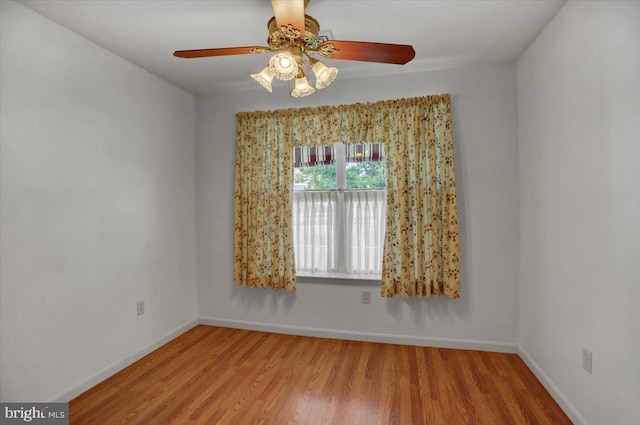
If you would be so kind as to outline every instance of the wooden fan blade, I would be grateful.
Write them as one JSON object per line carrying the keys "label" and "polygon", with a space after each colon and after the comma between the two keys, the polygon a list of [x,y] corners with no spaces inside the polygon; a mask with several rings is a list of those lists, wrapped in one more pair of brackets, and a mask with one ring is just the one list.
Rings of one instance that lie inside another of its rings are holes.
{"label": "wooden fan blade", "polygon": [[331,55],[330,59],[350,60],[372,62],[399,64],[405,64],[412,60],[415,56],[415,51],[411,45],[405,45],[381,43],[330,40],[320,44],[317,49],[321,50],[323,46],[332,46],[339,51]]}
{"label": "wooden fan blade", "polygon": [[290,25],[294,28],[300,31],[300,37],[304,34],[305,25],[304,22],[304,0],[271,0],[271,3],[278,26],[281,27]]}
{"label": "wooden fan blade", "polygon": [[249,46],[245,47],[221,48],[206,49],[188,50],[175,51],[174,56],[182,58],[195,58],[206,57],[221,56],[232,55],[247,54],[254,53],[252,49],[263,49],[270,50],[270,47],[256,46]]}

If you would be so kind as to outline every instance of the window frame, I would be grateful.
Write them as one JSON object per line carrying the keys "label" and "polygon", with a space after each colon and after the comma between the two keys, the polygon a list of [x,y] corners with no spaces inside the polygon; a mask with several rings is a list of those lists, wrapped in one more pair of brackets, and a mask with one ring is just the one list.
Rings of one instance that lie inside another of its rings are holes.
{"label": "window frame", "polygon": [[[336,168],[336,189],[314,189],[292,190],[294,192],[332,192],[337,194],[337,202],[336,206],[337,214],[337,225],[335,233],[336,249],[336,265],[337,271],[331,272],[296,271],[296,276],[304,278],[309,281],[329,279],[342,280],[365,283],[373,281],[381,282],[382,276],[382,271],[378,274],[372,274],[350,273],[346,272],[346,257],[345,252],[348,248],[346,245],[346,234],[344,231],[344,224],[346,211],[344,197],[344,192],[384,191],[384,195],[386,196],[387,187],[381,188],[366,188],[362,189],[352,188],[347,188],[347,183],[346,172],[347,168],[346,145],[341,142],[334,143],[334,164]],[[383,159],[385,176],[386,183],[387,173],[386,160]]]}

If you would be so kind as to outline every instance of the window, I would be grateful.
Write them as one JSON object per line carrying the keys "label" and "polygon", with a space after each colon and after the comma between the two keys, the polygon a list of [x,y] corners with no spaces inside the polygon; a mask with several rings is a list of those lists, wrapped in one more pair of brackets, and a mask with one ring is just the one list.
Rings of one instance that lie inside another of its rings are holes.
{"label": "window", "polygon": [[296,269],[299,274],[324,275],[338,275],[347,274],[354,277],[380,277],[386,217],[386,173],[384,161],[384,149],[382,144],[371,143],[352,145],[337,144],[329,146],[295,148],[294,188],[292,209],[293,239],[296,262]]}

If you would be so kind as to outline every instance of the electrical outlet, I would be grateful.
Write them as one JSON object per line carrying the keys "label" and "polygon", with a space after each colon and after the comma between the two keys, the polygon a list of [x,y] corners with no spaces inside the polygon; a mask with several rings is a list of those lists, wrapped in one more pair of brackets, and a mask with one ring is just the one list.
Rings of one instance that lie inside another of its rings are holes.
{"label": "electrical outlet", "polygon": [[139,316],[144,314],[145,312],[145,307],[144,300],[142,300],[137,302],[137,315]]}
{"label": "electrical outlet", "polygon": [[592,352],[584,348],[583,347],[582,365],[583,369],[590,374],[592,373]]}
{"label": "electrical outlet", "polygon": [[362,290],[361,293],[361,302],[364,304],[370,304],[371,298],[370,290]]}

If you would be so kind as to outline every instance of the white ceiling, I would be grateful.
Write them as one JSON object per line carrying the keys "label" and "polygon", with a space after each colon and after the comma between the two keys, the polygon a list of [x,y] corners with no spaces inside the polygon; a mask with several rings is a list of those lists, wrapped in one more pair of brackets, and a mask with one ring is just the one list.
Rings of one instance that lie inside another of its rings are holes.
{"label": "white ceiling", "polygon": [[[273,14],[269,0],[206,1],[170,0],[66,0],[48,1],[21,0],[22,4],[166,80],[195,94],[208,94],[224,90],[253,88],[255,84],[248,76],[266,65],[268,55],[248,55],[192,59],[176,59],[172,54],[174,50],[261,45],[266,45],[267,30],[266,23]],[[366,41],[413,45],[417,57],[405,66],[350,61],[326,60],[340,70],[339,79],[354,78],[361,75],[378,75],[446,68],[480,62],[513,61],[520,56],[564,4],[564,0],[438,1],[378,1],[312,0],[305,12],[318,20],[322,29],[330,29],[337,40]]]}

